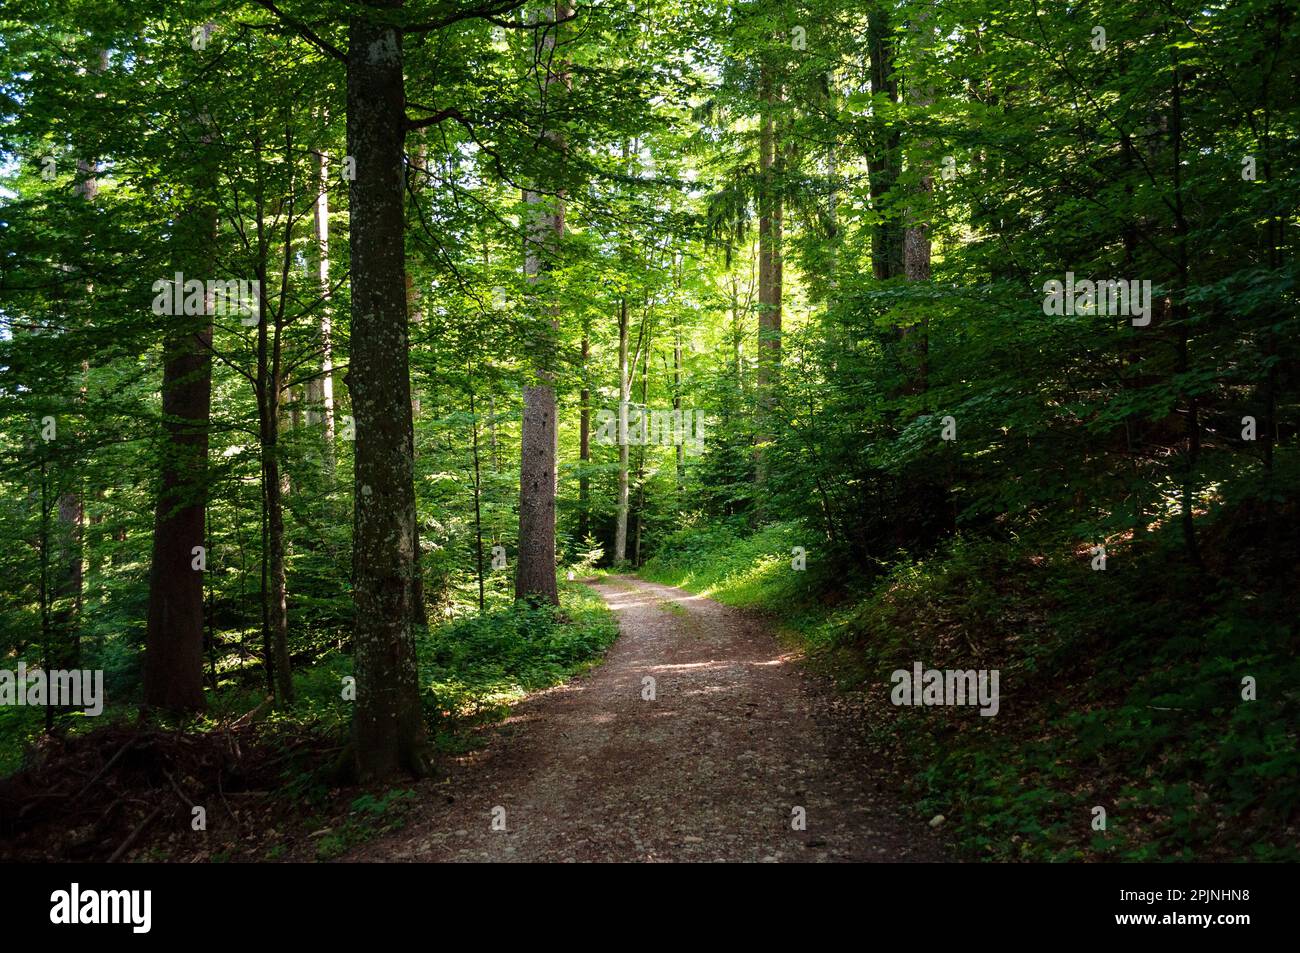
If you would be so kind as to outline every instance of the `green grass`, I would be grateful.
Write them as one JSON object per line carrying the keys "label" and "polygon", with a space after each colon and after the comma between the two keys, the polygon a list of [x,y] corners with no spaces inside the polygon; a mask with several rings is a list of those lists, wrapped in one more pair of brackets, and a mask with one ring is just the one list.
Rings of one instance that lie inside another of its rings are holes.
{"label": "green grass", "polygon": [[354,800],[347,817],[320,837],[316,844],[316,860],[330,860],[340,856],[357,846],[383,834],[400,829],[406,822],[406,817],[416,798],[416,793],[408,789],[393,789],[381,795],[364,794]]}
{"label": "green grass", "polygon": [[[443,735],[456,732],[465,722],[476,723],[502,716],[510,705],[531,692],[557,684],[597,664],[618,633],[617,622],[597,593],[579,583],[561,583],[561,608],[516,605],[481,615],[467,616],[430,630],[419,642],[418,650],[426,710],[432,725]],[[454,740],[443,737],[440,744]]]}
{"label": "green grass", "polygon": [[[813,583],[826,569],[818,566],[814,547],[808,534],[801,532],[795,523],[774,524],[746,538],[724,525],[708,527],[691,527],[668,537],[659,553],[642,567],[640,575],[652,581],[681,587],[731,605],[770,612],[787,609],[792,603],[805,604],[815,592]],[[792,549],[801,545],[808,551],[807,570],[792,569]]]}

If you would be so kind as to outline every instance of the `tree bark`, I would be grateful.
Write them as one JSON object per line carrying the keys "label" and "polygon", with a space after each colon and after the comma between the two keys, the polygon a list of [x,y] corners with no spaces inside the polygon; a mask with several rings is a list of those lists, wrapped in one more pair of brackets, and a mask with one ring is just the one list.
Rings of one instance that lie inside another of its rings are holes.
{"label": "tree bark", "polygon": [[774,112],[780,93],[772,67],[765,62],[760,68],[760,94],[763,112],[760,129],[759,240],[759,295],[757,373],[756,383],[760,418],[757,441],[760,446],[757,455],[756,482],[761,486],[767,479],[767,465],[761,445],[772,440],[772,418],[775,408],[775,389],[779,372],[781,342],[783,279],[782,251],[783,209],[777,178],[779,172],[777,135]]}
{"label": "tree bark", "polygon": [[[903,234],[903,274],[909,282],[929,282],[931,275],[931,243],[928,220],[930,203],[933,192],[933,176],[926,174],[921,176],[912,200]],[[898,329],[899,338],[908,359],[907,386],[908,393],[922,393],[928,385],[928,321],[923,310],[920,319],[914,326],[903,326]],[[919,61],[929,47],[931,30],[928,25],[929,13],[922,9],[913,19],[911,25],[911,39],[915,49],[914,60]],[[927,85],[910,79],[906,85],[907,102],[913,106],[924,107],[933,104],[933,90]],[[923,140],[918,147],[923,154],[928,152],[931,142]]]}
{"label": "tree bark", "polygon": [[[680,317],[674,310],[673,321],[673,406],[675,413],[675,422],[682,428],[680,433],[685,433],[688,428],[686,421],[682,419],[683,406],[682,383],[683,361],[683,341]],[[676,488],[679,493],[684,489],[685,477],[685,439],[676,434],[674,435],[676,464]],[[684,264],[683,256],[674,254],[674,287],[679,296],[682,287]]]}
{"label": "tree bark", "polygon": [[308,423],[324,425],[323,441],[324,463],[328,483],[333,481],[336,459],[334,447],[335,427],[333,376],[331,286],[329,272],[329,206],[328,197],[329,183],[328,156],[324,153],[316,153],[319,192],[314,209],[314,230],[318,289],[321,297],[319,322],[320,374],[307,383]]}
{"label": "tree bark", "polygon": [[[412,445],[413,433],[408,360],[409,337],[404,260],[403,163],[405,128],[402,35],[393,25],[360,14],[350,19],[347,61],[347,141],[357,174],[350,185],[350,231],[353,320],[349,369],[344,381],[351,394],[355,427],[355,502],[353,562],[355,619],[353,643],[357,694],[354,722],[356,768],[362,780],[405,772],[424,773],[423,728],[412,625],[415,528]],[[387,13],[401,7],[401,0],[385,0],[368,4]]]}
{"label": "tree bark", "polygon": [[626,561],[629,505],[629,456],[628,413],[631,389],[631,372],[628,365],[629,319],[627,299],[620,300],[618,357],[619,397],[617,435],[619,453],[614,564],[619,565]]}
{"label": "tree bark", "polygon": [[[1182,98],[1183,72],[1176,47],[1171,52],[1173,71],[1172,102],[1172,169],[1177,268],[1172,307],[1175,330],[1178,336],[1176,366],[1179,376],[1186,375],[1190,368],[1189,346],[1191,317],[1187,297],[1189,282],[1189,251],[1188,246],[1189,224],[1185,215],[1182,176],[1183,137],[1182,132]],[[1198,413],[1198,399],[1195,394],[1185,393],[1180,396],[1185,400],[1187,436],[1186,450],[1183,456],[1180,479],[1180,518],[1188,559],[1196,569],[1204,569],[1194,522],[1195,499],[1200,449],[1200,427]]]}
{"label": "tree bark", "polygon": [[[891,218],[888,200],[898,175],[900,137],[896,123],[879,121],[874,124],[872,154],[868,156],[869,188],[873,209],[881,218],[873,228],[872,243],[873,275],[882,281],[899,275],[903,269],[902,235],[898,222]],[[894,43],[886,9],[881,3],[873,3],[868,12],[868,32],[871,92],[873,96],[893,104],[897,101],[897,80],[894,68]]]}
{"label": "tree bark", "polygon": [[590,478],[587,469],[590,463],[590,392],[588,378],[588,364],[590,344],[585,328],[581,344],[581,365],[582,385],[580,393],[580,452],[578,532],[579,540],[584,543],[590,534]]}
{"label": "tree bark", "polygon": [[[205,525],[208,435],[210,417],[212,324],[210,316],[168,315],[163,346],[162,410],[164,433],[160,485],[156,506],[150,577],[143,684],[145,707],[177,712],[198,711],[204,707],[202,683],[204,619],[203,572],[193,568],[195,547],[205,546]],[[179,261],[195,262],[213,246],[216,230],[216,208],[200,205],[190,210],[177,226]]]}
{"label": "tree bark", "polygon": [[[555,530],[558,432],[554,376],[555,334],[557,323],[554,305],[547,305],[548,315],[538,322],[542,329],[534,353],[536,357],[534,372],[537,383],[523,388],[524,403],[521,439],[519,546],[515,592],[516,598],[558,604],[558,590],[555,567]],[[557,189],[545,198],[539,191],[525,190],[524,199],[529,208],[525,249],[525,273],[531,286],[537,289],[550,269],[564,231],[564,197]],[[545,98],[566,89],[569,77],[553,59],[558,27],[535,31],[535,68],[547,70],[540,84]],[[564,148],[562,136],[555,130],[543,129],[540,134],[561,154]],[[567,18],[571,10],[563,0],[554,7],[550,24]]]}
{"label": "tree bark", "polygon": [[638,492],[633,563],[636,567],[640,567],[642,563],[641,553],[644,522],[645,492],[645,461],[648,443],[651,438],[648,416],[648,368],[652,341],[647,333],[642,354],[642,377],[640,442],[638,452],[637,486]]}
{"label": "tree bark", "polygon": [[[288,643],[287,591],[283,497],[287,490],[279,458],[279,442],[281,419],[280,327],[277,321],[269,354],[266,300],[263,294],[259,299],[257,387],[258,391],[263,492],[266,511],[266,536],[263,555],[267,568],[262,596],[266,609],[264,616],[267,632],[268,665],[272,673],[275,695],[283,706],[295,700]],[[264,259],[260,270],[263,289],[267,287]]]}

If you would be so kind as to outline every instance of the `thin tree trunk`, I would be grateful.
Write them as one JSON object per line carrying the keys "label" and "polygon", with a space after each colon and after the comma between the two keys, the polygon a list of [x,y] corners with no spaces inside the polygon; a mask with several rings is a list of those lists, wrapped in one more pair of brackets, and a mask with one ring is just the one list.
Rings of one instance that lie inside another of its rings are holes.
{"label": "thin tree trunk", "polygon": [[323,423],[324,464],[328,483],[332,483],[335,475],[336,458],[334,446],[335,430],[332,340],[332,316],[329,249],[329,210],[328,197],[329,183],[328,156],[322,152],[316,154],[319,193],[314,208],[314,230],[318,288],[321,299],[319,321],[320,375],[308,381],[308,421],[314,424]]}
{"label": "thin tree trunk", "polygon": [[475,405],[472,373],[467,363],[467,371],[469,383],[469,402],[472,430],[472,456],[474,472],[474,504],[476,547],[476,560],[478,591],[478,602],[480,614],[485,611],[485,585],[481,501],[481,472],[479,455],[478,424]]}
{"label": "thin tree trunk", "polygon": [[781,341],[783,268],[782,253],[783,211],[777,178],[779,171],[775,110],[780,94],[773,67],[765,62],[760,68],[760,95],[763,113],[760,120],[759,253],[759,296],[757,374],[759,417],[756,481],[761,486],[767,479],[767,463],[761,446],[772,439],[772,416],[775,409],[775,391],[779,370]]}
{"label": "thin tree trunk", "polygon": [[579,540],[584,542],[590,536],[590,480],[588,472],[590,461],[590,393],[588,377],[589,339],[585,326],[581,346],[581,360],[580,371],[582,378],[582,385],[580,393],[580,451],[578,532]]}
{"label": "thin tree trunk", "polygon": [[[62,604],[54,622],[61,644],[57,661],[62,668],[74,669],[80,666],[80,649],[79,630],[83,599],[84,581],[83,541],[85,522],[85,507],[81,493],[74,489],[68,490],[65,482],[65,490],[59,497],[57,511],[59,528],[57,533],[59,574],[54,583],[53,597]],[[77,161],[77,178],[74,191],[86,202],[93,203],[98,193],[97,161],[80,157]],[[103,73],[108,67],[108,51],[100,50],[91,71],[97,74]],[[89,371],[88,363],[83,361],[81,394],[84,400],[86,377]],[[88,284],[87,295],[94,289]]]}
{"label": "thin tree trunk", "polygon": [[638,497],[636,509],[636,519],[634,557],[634,565],[640,568],[644,519],[645,487],[645,461],[648,443],[650,438],[648,419],[648,366],[650,358],[651,341],[647,333],[642,359],[641,425],[638,458],[637,479]]}
{"label": "thin tree trunk", "polygon": [[[52,649],[52,630],[50,604],[50,518],[51,511],[48,461],[42,449],[40,504],[40,569],[39,598],[41,613],[41,637],[44,668],[48,671],[54,667]],[[45,709],[45,728],[47,733],[53,730],[54,722],[54,706],[48,704]]]}
{"label": "thin tree trunk", "polygon": [[618,331],[619,335],[618,356],[619,396],[617,441],[619,445],[618,485],[616,511],[616,527],[614,557],[614,565],[620,565],[626,561],[629,505],[629,449],[628,416],[631,388],[631,372],[628,365],[629,316],[627,301],[624,297],[620,302]]}
{"label": "thin tree trunk", "polygon": [[[281,354],[283,303],[272,317],[267,306],[267,294],[258,295],[257,332],[257,352],[255,389],[258,402],[263,504],[263,536],[261,597],[263,606],[263,640],[269,687],[281,705],[290,705],[294,699],[288,643],[287,592],[283,498],[288,491],[279,456],[283,388]],[[266,230],[266,201],[260,174],[256,188],[256,237],[258,281],[263,292],[268,289],[268,263],[270,240]],[[290,224],[286,224],[284,268],[288,268],[292,237]],[[255,159],[260,169],[262,160],[262,141],[256,136],[253,145]],[[286,129],[286,160],[292,161],[291,129]],[[287,203],[294,204],[292,194]]]}
{"label": "thin tree trunk", "polygon": [[[1177,270],[1173,306],[1173,317],[1178,338],[1177,369],[1180,376],[1187,374],[1190,366],[1189,352],[1190,318],[1186,297],[1189,280],[1188,241],[1188,224],[1184,211],[1184,199],[1182,185],[1182,70],[1175,47],[1171,52],[1173,63],[1172,117],[1173,175]],[[1203,568],[1194,522],[1196,472],[1199,460],[1200,434],[1197,396],[1189,393],[1185,397],[1187,412],[1187,445],[1183,460],[1181,484],[1181,524],[1188,557],[1194,567]]]}
{"label": "thin tree trunk", "polygon": [[[686,425],[682,418],[682,335],[679,315],[674,310],[673,321],[673,394],[674,424],[681,429],[674,433],[676,465],[676,486],[679,494],[684,486],[685,464],[685,441],[679,436],[686,431]],[[680,293],[683,262],[679,259],[674,262],[674,286]]]}

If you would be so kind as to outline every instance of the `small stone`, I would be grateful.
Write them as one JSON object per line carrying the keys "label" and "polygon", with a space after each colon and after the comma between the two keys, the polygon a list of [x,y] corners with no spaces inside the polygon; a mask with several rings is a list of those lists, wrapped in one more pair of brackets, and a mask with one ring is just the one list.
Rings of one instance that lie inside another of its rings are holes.
{"label": "small stone", "polygon": [[945,821],[945,816],[941,814],[938,814],[929,821],[929,826],[936,829],[942,825]]}

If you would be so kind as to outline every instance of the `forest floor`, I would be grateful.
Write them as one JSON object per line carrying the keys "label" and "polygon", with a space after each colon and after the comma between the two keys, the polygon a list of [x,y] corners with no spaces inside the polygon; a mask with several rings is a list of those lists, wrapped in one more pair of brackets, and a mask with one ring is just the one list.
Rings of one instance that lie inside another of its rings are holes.
{"label": "forest floor", "polygon": [[504,722],[490,728],[484,748],[443,761],[438,777],[416,785],[417,797],[401,830],[364,843],[342,860],[400,861],[930,861],[946,859],[945,851],[922,817],[906,809],[891,768],[861,744],[839,714],[832,687],[803,669],[796,652],[784,648],[763,618],[669,586],[616,575],[594,585],[618,616],[621,633],[601,665],[579,678],[521,701]]}

